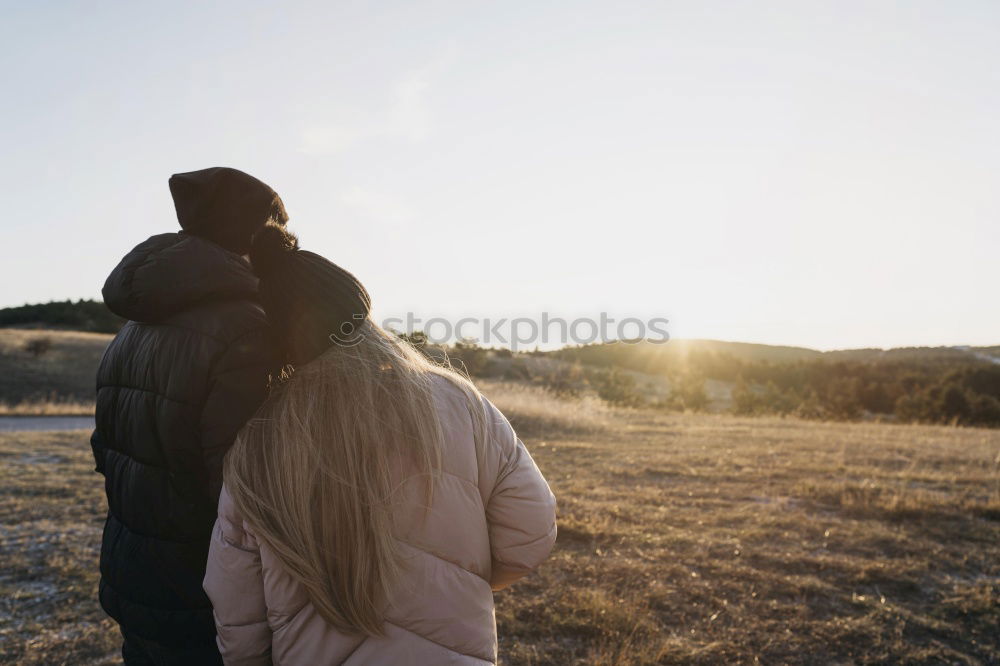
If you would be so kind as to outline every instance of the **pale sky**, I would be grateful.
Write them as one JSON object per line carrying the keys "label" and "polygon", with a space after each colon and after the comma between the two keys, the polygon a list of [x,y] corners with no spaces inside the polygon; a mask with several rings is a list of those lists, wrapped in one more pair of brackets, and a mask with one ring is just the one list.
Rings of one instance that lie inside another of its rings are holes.
{"label": "pale sky", "polygon": [[1000,2],[710,2],[253,2],[233,2],[0,2],[0,123],[2,222],[0,306],[69,298],[98,298],[106,275],[130,248],[150,235],[178,228],[166,182],[171,173],[219,165],[238,167],[266,181],[282,194],[303,246],[322,253],[356,273],[372,292],[377,315],[536,317],[543,311],[566,317],[667,317],[673,335],[830,348],[954,344],[1000,344],[1000,196]]}

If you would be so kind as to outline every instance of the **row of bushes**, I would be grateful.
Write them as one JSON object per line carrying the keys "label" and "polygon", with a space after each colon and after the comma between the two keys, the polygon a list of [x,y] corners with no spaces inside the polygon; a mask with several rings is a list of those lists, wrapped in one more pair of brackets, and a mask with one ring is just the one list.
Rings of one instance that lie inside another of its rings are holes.
{"label": "row of bushes", "polygon": [[[940,423],[1000,427],[1000,366],[974,359],[958,361],[933,355],[924,360],[914,356],[899,362],[805,360],[781,363],[732,359],[723,354],[700,354],[663,371],[670,379],[671,391],[664,397],[654,397],[636,381],[636,376],[645,376],[616,366],[583,364],[577,360],[568,361],[546,353],[511,354],[508,350],[493,350],[462,342],[446,348],[428,346],[420,333],[407,339],[433,357],[448,360],[470,375],[533,382],[558,394],[573,397],[590,391],[612,405],[700,411],[708,409],[711,402],[706,390],[706,380],[716,379],[732,385],[730,411],[742,415],[795,415],[803,418],[845,420],[878,417],[903,422]],[[733,366],[740,371],[732,375]]]}
{"label": "row of bushes", "polygon": [[683,355],[660,348],[611,344],[571,349],[558,352],[565,357],[593,361],[606,367],[651,368],[670,377],[675,387],[667,406],[700,409],[708,402],[703,389],[705,380],[713,379],[732,383],[731,410],[739,415],[792,414],[808,418],[847,420],[869,417],[887,418],[902,422],[942,423],[994,427],[1000,427],[1000,365],[956,349],[900,350],[907,353],[872,354],[852,360],[803,359],[783,362],[738,359],[724,353],[695,351]]}
{"label": "row of bushes", "polygon": [[[955,371],[910,393],[901,393],[888,405],[883,401],[887,388],[877,385],[864,385],[857,381],[835,382],[818,391],[812,387],[780,387],[771,380],[764,384],[751,384],[740,376],[732,389],[730,411],[740,415],[793,415],[803,418],[829,420],[855,420],[868,417],[886,417],[899,422],[933,423],[991,427],[1000,427],[1000,398],[997,393],[984,393],[971,378],[988,374],[1000,380],[1000,367]],[[701,411],[706,409],[710,402],[704,387],[705,380],[686,372],[675,378],[669,398],[653,405],[670,409]],[[603,373],[609,380],[598,384],[598,395],[612,403],[632,406],[644,403],[631,376],[618,371],[607,370]],[[876,404],[881,409],[870,409]]]}
{"label": "row of bushes", "polygon": [[1000,427],[1000,365],[971,363],[949,368],[935,364],[922,366],[916,362],[886,364],[851,362],[814,362],[811,366],[792,368],[793,372],[773,367],[753,368],[738,380],[733,391],[733,411],[742,414],[794,414],[810,418],[850,420],[868,416],[890,417],[901,422],[944,423],[993,427]]}

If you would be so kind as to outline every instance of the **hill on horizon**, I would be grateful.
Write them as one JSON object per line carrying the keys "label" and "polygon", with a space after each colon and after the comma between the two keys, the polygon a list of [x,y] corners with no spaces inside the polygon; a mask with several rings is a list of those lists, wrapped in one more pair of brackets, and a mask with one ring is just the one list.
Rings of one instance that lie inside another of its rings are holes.
{"label": "hill on horizon", "polygon": [[595,365],[622,365],[641,372],[659,373],[683,365],[690,359],[704,360],[713,357],[737,362],[781,364],[814,361],[875,362],[959,363],[970,362],[986,362],[1000,364],[1000,346],[987,346],[975,347],[964,345],[953,346],[845,349],[824,351],[803,347],[702,339],[673,339],[665,343],[643,342],[614,342],[564,347],[547,353],[566,360]]}
{"label": "hill on horizon", "polygon": [[0,328],[22,328],[47,329],[99,333],[116,333],[125,322],[125,320],[111,312],[102,301],[85,299],[74,301],[70,300],[33,304],[28,304],[0,309]]}
{"label": "hill on horizon", "polygon": [[800,346],[778,345],[697,338],[686,339],[678,338],[657,345],[664,348],[672,347],[671,353],[684,354],[695,352],[702,352],[723,353],[742,360],[753,361],[788,362],[802,360],[813,360],[821,357],[825,353],[815,349]]}

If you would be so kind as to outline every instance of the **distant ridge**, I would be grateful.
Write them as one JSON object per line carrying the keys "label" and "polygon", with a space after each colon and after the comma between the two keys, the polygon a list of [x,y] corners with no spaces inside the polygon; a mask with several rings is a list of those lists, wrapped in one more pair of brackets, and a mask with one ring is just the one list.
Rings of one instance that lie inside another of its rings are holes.
{"label": "distant ridge", "polygon": [[69,300],[19,306],[0,309],[0,328],[39,328],[104,333],[116,333],[126,321],[113,313],[101,301],[80,299],[76,301]]}
{"label": "distant ridge", "polygon": [[823,356],[825,352],[805,347],[715,340],[707,339],[675,339],[657,346],[665,348],[673,347],[675,353],[705,352],[724,353],[741,360],[756,361],[785,362],[801,360],[814,360]]}
{"label": "distant ridge", "polygon": [[623,365],[646,371],[657,371],[660,365],[668,365],[690,355],[714,355],[727,356],[735,360],[754,363],[763,362],[778,364],[805,361],[899,362],[944,363],[975,360],[1000,364],[1000,345],[977,347],[966,346],[906,347],[885,349],[871,348],[824,351],[803,347],[702,339],[673,339],[665,343],[640,342],[627,344],[618,342],[602,343],[562,348],[551,353],[569,360],[606,365],[620,365],[627,358],[631,361]]}

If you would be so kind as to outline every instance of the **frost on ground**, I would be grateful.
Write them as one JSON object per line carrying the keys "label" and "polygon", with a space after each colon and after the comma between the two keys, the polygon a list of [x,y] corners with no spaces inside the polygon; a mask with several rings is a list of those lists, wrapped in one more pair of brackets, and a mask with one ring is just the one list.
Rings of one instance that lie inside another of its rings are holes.
{"label": "frost on ground", "polygon": [[0,662],[23,664],[119,664],[117,631],[97,605],[98,558],[105,506],[102,478],[94,472],[86,432],[20,432],[0,434],[0,629]]}

